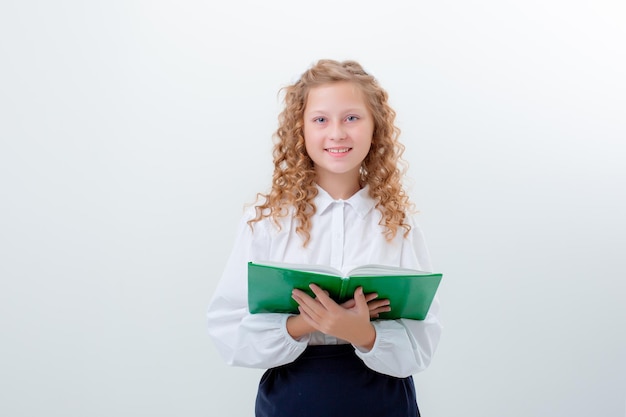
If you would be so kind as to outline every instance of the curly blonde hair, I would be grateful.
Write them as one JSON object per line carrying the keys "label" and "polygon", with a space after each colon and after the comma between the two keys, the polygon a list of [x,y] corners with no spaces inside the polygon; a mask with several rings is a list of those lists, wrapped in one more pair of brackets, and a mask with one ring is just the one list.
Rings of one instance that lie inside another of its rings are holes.
{"label": "curly blonde hair", "polygon": [[371,147],[361,166],[360,173],[360,186],[369,185],[369,194],[378,201],[376,206],[382,214],[381,225],[385,227],[384,234],[388,242],[395,237],[399,228],[404,229],[404,237],[408,234],[410,227],[405,218],[412,205],[400,181],[407,165],[401,158],[405,148],[398,140],[400,129],[394,125],[396,114],[388,103],[388,95],[374,77],[365,72],[361,65],[354,61],[319,60],[293,84],[283,88],[285,107],[278,117],[279,127],[275,133],[273,154],[274,168],[271,191],[267,194],[258,193],[257,198],[265,201],[256,205],[256,217],[248,222],[250,226],[268,216],[279,227],[278,219],[287,215],[291,208],[299,224],[296,229],[303,239],[304,247],[309,243],[311,226],[310,217],[317,211],[313,201],[318,192],[315,182],[316,176],[314,165],[305,148],[303,116],[309,92],[312,88],[339,82],[349,82],[359,87],[364,94],[367,106],[374,119],[374,129]]}

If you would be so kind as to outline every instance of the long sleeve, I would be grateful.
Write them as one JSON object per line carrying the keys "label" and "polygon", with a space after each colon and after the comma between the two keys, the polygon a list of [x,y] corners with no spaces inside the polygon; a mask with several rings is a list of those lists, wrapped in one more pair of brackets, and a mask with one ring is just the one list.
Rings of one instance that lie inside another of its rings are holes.
{"label": "long sleeve", "polygon": [[263,223],[255,223],[254,233],[246,223],[249,213],[241,221],[234,246],[216,290],[209,304],[207,315],[209,333],[219,352],[227,363],[231,365],[260,368],[269,368],[292,362],[303,352],[307,345],[308,338],[297,341],[286,332],[287,314],[250,314],[247,305],[247,262],[266,259],[271,242]]}
{"label": "long sleeve", "polygon": [[368,367],[378,372],[397,377],[405,377],[425,370],[429,365],[439,342],[441,331],[441,326],[436,316],[439,309],[439,302],[436,297],[426,318],[422,321],[405,319],[395,320],[382,320],[373,322],[376,330],[376,340],[373,348],[368,352],[363,352],[357,349],[356,353]]}
{"label": "long sleeve", "polygon": [[[425,370],[429,365],[440,340],[442,327],[437,317],[439,310],[439,300],[436,296],[432,303],[426,318],[422,321],[405,319],[395,320],[379,320],[373,322],[377,333],[374,347],[368,352],[363,352],[357,349],[356,352],[368,367],[382,373],[398,377],[405,377]],[[412,223],[411,244],[412,253],[407,258],[417,257],[406,261],[412,264],[416,261],[419,268],[425,271],[432,271],[429,254],[421,231],[418,226]]]}
{"label": "long sleeve", "polygon": [[[312,216],[311,240],[305,248],[297,231],[298,221],[290,215],[280,218],[280,227],[275,227],[271,220],[264,219],[256,223],[252,231],[247,223],[255,211],[248,211],[241,222],[233,249],[208,308],[208,328],[218,350],[228,364],[248,367],[269,368],[292,362],[305,350],[307,345],[342,344],[347,342],[320,332],[314,332],[298,340],[293,339],[286,330],[287,314],[250,314],[247,305],[247,262],[252,261],[267,261],[329,265],[344,271],[366,264],[383,264],[432,271],[429,255],[420,228],[409,219],[412,229],[406,238],[401,232],[390,242],[386,240],[380,223],[381,215],[375,208],[375,202],[364,188],[348,201],[335,201],[321,189],[315,201],[317,210]],[[441,326],[437,318],[439,302],[436,297],[425,320],[378,320],[373,322],[376,330],[376,340],[370,352],[355,351],[367,366],[378,372],[398,377],[405,377],[423,370],[429,365],[440,339]]]}

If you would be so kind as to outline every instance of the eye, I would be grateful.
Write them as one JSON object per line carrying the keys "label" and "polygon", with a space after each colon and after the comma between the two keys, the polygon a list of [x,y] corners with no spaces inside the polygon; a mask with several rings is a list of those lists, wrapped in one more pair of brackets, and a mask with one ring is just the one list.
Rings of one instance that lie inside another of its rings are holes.
{"label": "eye", "polygon": [[324,117],[320,116],[321,117],[317,117],[314,119],[313,120],[314,123],[324,123],[328,120]]}
{"label": "eye", "polygon": [[347,116],[345,120],[348,122],[353,122],[359,120],[359,117],[354,115],[349,115],[351,116]]}

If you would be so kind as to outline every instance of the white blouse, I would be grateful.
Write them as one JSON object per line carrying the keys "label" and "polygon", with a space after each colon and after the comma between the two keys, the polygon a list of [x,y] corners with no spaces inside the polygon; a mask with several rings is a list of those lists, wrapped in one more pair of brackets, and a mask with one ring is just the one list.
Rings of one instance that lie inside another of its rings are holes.
{"label": "white blouse", "polygon": [[[255,223],[252,231],[247,222],[255,214],[253,206],[248,209],[241,220],[235,244],[208,308],[208,325],[209,333],[226,362],[231,365],[268,369],[292,362],[304,351],[307,345],[340,344],[347,342],[317,331],[297,340],[289,335],[286,329],[287,314],[250,314],[247,305],[247,263],[265,261],[318,264],[330,265],[344,272],[364,264],[383,264],[432,271],[428,253],[421,230],[409,217],[412,228],[406,239],[401,228],[391,242],[386,241],[380,221],[381,213],[375,207],[376,201],[369,196],[368,187],[364,188],[347,200],[335,200],[320,187],[314,202],[318,210],[312,217],[311,239],[305,248],[301,238],[296,232],[297,222],[291,215],[280,220],[280,230],[267,218]],[[437,318],[439,303],[436,296],[424,321],[404,319],[396,320],[374,320],[376,339],[373,348],[366,352],[355,348],[356,353],[368,367],[378,372],[397,377],[406,377],[423,370],[429,365],[439,341],[442,328]]]}

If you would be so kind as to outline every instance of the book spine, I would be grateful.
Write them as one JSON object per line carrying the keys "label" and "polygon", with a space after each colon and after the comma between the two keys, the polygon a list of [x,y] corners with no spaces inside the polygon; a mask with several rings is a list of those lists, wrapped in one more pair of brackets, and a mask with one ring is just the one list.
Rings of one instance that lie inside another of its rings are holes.
{"label": "book spine", "polygon": [[349,277],[341,277],[341,285],[339,297],[339,301],[341,302],[345,301],[348,288],[349,281]]}

